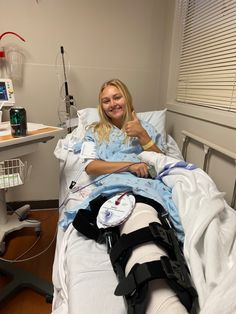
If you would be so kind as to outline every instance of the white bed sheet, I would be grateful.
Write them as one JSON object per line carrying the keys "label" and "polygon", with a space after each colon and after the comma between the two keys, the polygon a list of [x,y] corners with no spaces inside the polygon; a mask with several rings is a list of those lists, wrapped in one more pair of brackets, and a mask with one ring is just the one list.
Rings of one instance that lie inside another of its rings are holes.
{"label": "white bed sheet", "polygon": [[108,257],[105,245],[101,245],[92,240],[85,238],[81,235],[70,225],[60,242],[60,251],[57,244],[57,257],[54,263],[54,271],[53,278],[55,295],[53,301],[53,309],[52,313],[61,314],[67,314],[84,313],[88,314],[97,313],[106,314],[110,313],[119,314],[126,314],[125,305],[122,297],[116,297],[113,293],[117,284],[117,280]]}
{"label": "white bed sheet", "polygon": [[[201,309],[200,314],[236,313],[236,245],[235,241],[236,231],[236,212],[228,206],[224,200],[223,194],[218,191],[214,183],[202,170],[198,169],[191,171],[179,168],[173,168],[168,175],[163,178],[164,183],[172,188],[173,198],[179,212],[186,235],[184,250],[185,255],[192,274],[193,280],[198,292]],[[86,239],[70,226],[65,233],[59,229],[58,234],[56,252],[53,270],[54,296],[52,314],[92,314],[96,313],[103,314],[115,313],[120,314],[126,313],[125,306],[123,299],[112,295],[117,284],[117,280],[113,271],[104,245],[100,245],[93,241]],[[64,151],[60,146],[55,152],[61,163],[61,179],[60,202],[63,202],[68,195],[68,187],[78,174],[78,158],[69,150]],[[153,164],[159,173],[160,166],[173,161],[170,157],[159,154],[142,153],[143,158]],[[171,157],[180,159],[181,155],[173,139],[168,136]],[[73,207],[86,196],[76,193],[66,204],[67,208]],[[86,176],[80,177],[81,185],[85,185],[88,180]]]}

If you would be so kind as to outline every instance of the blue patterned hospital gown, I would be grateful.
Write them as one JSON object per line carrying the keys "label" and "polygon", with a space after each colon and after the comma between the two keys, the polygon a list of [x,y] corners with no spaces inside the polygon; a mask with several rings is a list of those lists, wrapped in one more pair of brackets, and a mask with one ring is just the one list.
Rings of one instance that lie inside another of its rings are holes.
{"label": "blue patterned hospital gown", "polygon": [[[89,129],[86,133],[84,141],[91,141],[95,142],[96,146],[96,150],[98,159],[109,161],[127,161],[140,162],[137,155],[143,151],[143,150],[137,138],[129,138],[129,140],[125,141],[125,133],[118,128],[114,126],[111,131],[110,134],[109,142],[105,142],[99,143],[97,136],[93,131],[93,129]],[[158,146],[161,150],[165,150],[160,134],[157,133],[154,127],[150,124],[142,120],[142,125],[146,130],[152,139]]]}
{"label": "blue patterned hospital gown", "polygon": [[[77,207],[66,211],[63,220],[59,223],[65,230],[71,221],[72,222],[76,214],[79,209],[89,209],[89,202],[93,199],[100,195],[112,195],[118,192],[121,192],[129,190],[136,194],[152,199],[160,203],[167,211],[176,229],[179,240],[183,241],[184,235],[182,227],[179,218],[178,212],[172,200],[171,189],[164,184],[160,179],[152,179],[140,178],[129,172],[120,172],[101,176],[95,179],[95,184],[96,188],[91,192],[90,196]],[[92,128],[88,129],[84,137],[84,141],[93,141],[96,145],[97,158],[106,161],[121,161],[140,162],[140,161],[137,155],[143,151],[141,146],[136,138],[130,138],[125,141],[125,134],[118,128],[114,126],[111,131],[110,134],[109,142],[99,143],[97,136]],[[140,121],[152,139],[162,151],[165,151],[165,146],[160,135],[156,131],[152,125],[144,121]],[[75,146],[75,151],[78,151],[81,146],[81,143]]]}

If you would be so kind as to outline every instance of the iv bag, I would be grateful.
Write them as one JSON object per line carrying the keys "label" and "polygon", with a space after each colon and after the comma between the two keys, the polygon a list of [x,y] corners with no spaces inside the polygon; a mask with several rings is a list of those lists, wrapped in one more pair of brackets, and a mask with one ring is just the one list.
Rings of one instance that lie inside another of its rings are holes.
{"label": "iv bag", "polygon": [[20,51],[15,48],[9,48],[9,50],[7,52],[7,60],[8,66],[7,68],[9,77],[13,80],[15,81],[19,81],[22,79],[23,71],[23,55]]}

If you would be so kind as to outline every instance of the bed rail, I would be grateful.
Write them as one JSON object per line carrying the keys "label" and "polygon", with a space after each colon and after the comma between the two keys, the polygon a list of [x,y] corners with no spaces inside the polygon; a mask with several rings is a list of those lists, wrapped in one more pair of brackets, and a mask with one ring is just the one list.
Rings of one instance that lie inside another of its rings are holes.
{"label": "bed rail", "polygon": [[[235,166],[235,170],[236,168],[236,153],[234,153],[211,142],[203,138],[184,130],[182,130],[183,138],[183,142],[182,153],[184,160],[186,160],[187,152],[187,148],[189,143],[191,139],[203,145],[204,153],[204,157],[203,170],[208,173],[209,162],[209,158],[212,151],[216,151],[234,160]],[[232,198],[231,203],[231,207],[234,208],[235,207],[236,197],[236,178],[235,180]]]}

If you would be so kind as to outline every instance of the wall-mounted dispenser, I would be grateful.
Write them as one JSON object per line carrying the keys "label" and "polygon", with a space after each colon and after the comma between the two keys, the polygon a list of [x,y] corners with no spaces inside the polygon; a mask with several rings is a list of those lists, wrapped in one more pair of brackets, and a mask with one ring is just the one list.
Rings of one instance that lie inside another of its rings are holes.
{"label": "wall-mounted dispenser", "polygon": [[0,78],[10,78],[14,81],[19,81],[22,79],[23,65],[23,55],[21,51],[15,47],[10,47],[7,49],[4,48],[1,43],[2,38],[7,35],[13,35],[17,37],[21,40],[25,42],[25,39],[21,37],[21,36],[14,32],[6,32],[0,35]]}

